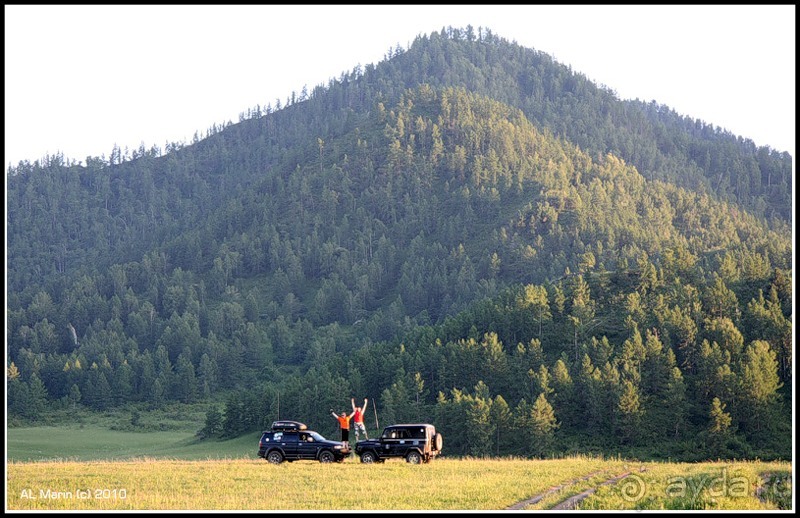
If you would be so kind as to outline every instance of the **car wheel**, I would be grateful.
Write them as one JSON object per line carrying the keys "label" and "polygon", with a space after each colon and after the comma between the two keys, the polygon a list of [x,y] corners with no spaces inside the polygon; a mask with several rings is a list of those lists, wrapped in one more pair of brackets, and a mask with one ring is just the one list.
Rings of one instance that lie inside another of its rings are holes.
{"label": "car wheel", "polygon": [[443,443],[443,437],[440,433],[436,433],[436,434],[433,441],[433,449],[434,449],[438,451],[442,449]]}
{"label": "car wheel", "polygon": [[273,464],[279,464],[284,461],[284,456],[280,451],[274,450],[269,452],[266,458],[267,461]]}
{"label": "car wheel", "polygon": [[422,461],[422,457],[419,452],[416,451],[412,451],[407,454],[406,459],[407,462],[413,464],[420,464]]}
{"label": "car wheel", "polygon": [[376,462],[377,459],[375,453],[374,453],[370,451],[365,451],[367,452],[362,453],[360,458],[362,463],[372,463]]}
{"label": "car wheel", "polygon": [[324,463],[330,463],[334,462],[335,458],[333,453],[330,451],[324,450],[326,451],[322,451],[319,455],[319,462]]}

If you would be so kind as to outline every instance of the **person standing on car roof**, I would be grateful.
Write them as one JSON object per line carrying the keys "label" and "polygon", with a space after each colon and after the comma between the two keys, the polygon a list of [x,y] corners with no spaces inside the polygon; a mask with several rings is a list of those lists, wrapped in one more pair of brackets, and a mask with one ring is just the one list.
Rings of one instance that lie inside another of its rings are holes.
{"label": "person standing on car roof", "polygon": [[339,416],[331,409],[331,415],[337,419],[339,423],[341,432],[341,440],[344,445],[349,445],[349,432],[350,420],[356,412],[352,412],[349,416],[343,411]]}
{"label": "person standing on car roof", "polygon": [[354,421],[354,429],[357,442],[359,439],[359,431],[363,432],[365,439],[369,439],[367,433],[364,423],[364,415],[366,411],[368,400],[367,398],[364,399],[364,403],[362,407],[357,407],[354,402],[354,398],[351,398],[351,404],[353,409]]}

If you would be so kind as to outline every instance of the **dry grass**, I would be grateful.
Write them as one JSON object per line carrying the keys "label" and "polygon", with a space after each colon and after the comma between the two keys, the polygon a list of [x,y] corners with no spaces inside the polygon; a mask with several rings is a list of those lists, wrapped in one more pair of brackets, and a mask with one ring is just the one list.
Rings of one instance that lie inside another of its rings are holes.
{"label": "dry grass", "polygon": [[[560,483],[621,462],[582,457],[558,460],[526,460],[440,459],[425,465],[411,465],[399,460],[390,460],[383,464],[361,465],[355,458],[332,466],[309,461],[271,465],[262,460],[217,460],[195,461],[141,459],[132,461],[108,462],[76,462],[12,463],[8,465],[8,482],[7,503],[9,509],[39,509],[222,510],[335,510],[364,509],[383,510],[502,509]],[[108,490],[99,498],[81,498],[79,491]],[[59,498],[41,498],[49,490]]]}
{"label": "dry grass", "polygon": [[[631,481],[601,488],[580,504],[583,509],[762,509],[776,508],[755,497],[760,473],[791,472],[791,464],[744,462],[731,463],[679,464],[634,463],[585,457],[551,460],[497,459],[438,459],[426,465],[411,465],[399,460],[390,460],[383,464],[361,464],[354,458],[339,464],[324,464],[308,461],[271,465],[262,460],[235,459],[194,461],[144,458],[122,461],[8,463],[7,509],[17,510],[452,510],[499,510],[599,470],[605,470],[609,475],[646,465],[647,471],[637,474],[645,484],[644,492],[634,498],[622,493]],[[535,507],[548,508],[605,477],[594,477],[561,491],[556,499],[550,498]],[[687,489],[682,496],[677,493],[676,479],[686,479]]]}

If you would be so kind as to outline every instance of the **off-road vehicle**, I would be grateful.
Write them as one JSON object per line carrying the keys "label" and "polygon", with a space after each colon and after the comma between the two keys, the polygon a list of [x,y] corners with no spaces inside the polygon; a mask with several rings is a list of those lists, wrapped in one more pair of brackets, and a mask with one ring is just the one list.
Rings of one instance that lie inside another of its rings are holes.
{"label": "off-road vehicle", "polygon": [[442,434],[436,432],[435,427],[430,424],[397,424],[386,427],[379,438],[360,441],[356,443],[355,451],[363,463],[383,462],[388,458],[402,458],[411,464],[428,463],[441,453],[443,442]]}
{"label": "off-road vehicle", "polygon": [[271,429],[263,432],[259,442],[258,455],[273,464],[279,464],[284,461],[307,460],[317,460],[322,463],[341,462],[351,453],[350,445],[337,441],[328,440],[317,432],[309,430],[305,424],[295,421],[274,421]]}

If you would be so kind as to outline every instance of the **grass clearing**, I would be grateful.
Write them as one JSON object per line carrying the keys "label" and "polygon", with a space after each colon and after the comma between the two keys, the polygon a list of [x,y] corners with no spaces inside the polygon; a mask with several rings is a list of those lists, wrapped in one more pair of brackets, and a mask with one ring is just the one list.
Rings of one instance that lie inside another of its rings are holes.
{"label": "grass clearing", "polygon": [[[354,458],[333,466],[307,461],[271,465],[262,460],[216,460],[194,461],[147,459],[112,462],[49,462],[44,470],[41,463],[8,463],[8,509],[88,510],[103,509],[154,510],[158,509],[207,510],[231,509],[244,510],[322,510],[501,509],[559,483],[586,474],[611,461],[576,457],[567,459],[534,461],[528,460],[439,459],[429,464],[416,466],[394,459],[382,464],[361,464]],[[86,491],[92,493],[101,490],[100,498],[85,498]]]}
{"label": "grass clearing", "polygon": [[192,432],[180,431],[146,432],[148,433],[112,430],[95,426],[61,427],[40,426],[27,428],[12,428],[7,430],[9,461],[44,461],[61,460],[86,461],[116,459],[121,460],[141,457],[194,459],[253,458],[257,450],[257,444],[260,434],[250,434],[228,441],[212,440],[198,441]]}
{"label": "grass clearing", "polygon": [[[418,510],[499,510],[601,469],[606,469],[609,475],[594,477],[575,485],[547,502],[544,508],[551,508],[560,501],[612,476],[635,467],[626,461],[581,457],[550,460],[501,459],[438,459],[429,464],[414,466],[399,460],[391,460],[381,464],[361,464],[353,457],[340,464],[324,464],[308,461],[271,465],[260,459],[216,459],[200,461],[146,458],[123,461],[59,462],[9,462],[8,467],[7,508],[17,510]],[[776,509],[775,505],[756,498],[761,472],[791,472],[789,463],[645,464],[647,471],[634,473],[647,484],[642,494],[620,493],[630,482],[628,478],[612,486],[603,487],[580,504],[580,509]],[[678,495],[674,479],[686,479],[687,493]],[[725,472],[729,478],[717,480]]]}

